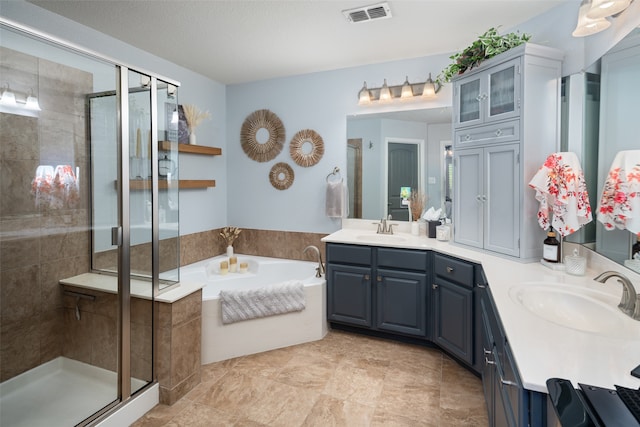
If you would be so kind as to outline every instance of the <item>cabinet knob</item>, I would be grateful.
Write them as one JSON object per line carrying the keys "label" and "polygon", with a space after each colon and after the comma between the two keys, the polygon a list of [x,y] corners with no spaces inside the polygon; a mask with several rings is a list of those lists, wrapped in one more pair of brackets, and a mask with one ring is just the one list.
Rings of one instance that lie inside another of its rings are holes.
{"label": "cabinet knob", "polygon": [[502,131],[501,129],[497,129],[495,133],[496,136],[498,137],[502,135]]}
{"label": "cabinet knob", "polygon": [[467,141],[471,140],[471,136],[470,134],[466,134],[464,137],[465,140]]}
{"label": "cabinet knob", "polygon": [[454,270],[454,268],[449,266],[448,267],[447,265],[446,270],[448,273],[452,273]]}
{"label": "cabinet knob", "polygon": [[370,276],[367,274],[365,274],[364,277],[365,280],[370,280]]}
{"label": "cabinet knob", "polygon": [[436,290],[438,289],[438,285],[434,283],[433,285],[432,283],[432,289]]}
{"label": "cabinet knob", "polygon": [[380,282],[382,282],[383,278],[382,280],[382,276],[378,275],[377,277],[377,281]]}

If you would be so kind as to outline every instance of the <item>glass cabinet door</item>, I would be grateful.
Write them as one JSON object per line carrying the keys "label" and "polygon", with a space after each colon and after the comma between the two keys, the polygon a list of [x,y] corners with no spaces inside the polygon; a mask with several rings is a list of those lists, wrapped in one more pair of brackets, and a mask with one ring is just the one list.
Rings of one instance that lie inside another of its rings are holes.
{"label": "glass cabinet door", "polygon": [[481,114],[480,110],[481,104],[481,79],[478,75],[474,77],[476,78],[460,81],[457,90],[457,111],[456,118],[459,124],[473,124],[481,119]]}
{"label": "glass cabinet door", "polygon": [[487,95],[486,100],[487,106],[486,116],[486,121],[501,120],[519,115],[520,90],[519,67],[519,59],[515,59],[504,64],[487,75],[487,82],[488,86],[486,92]]}

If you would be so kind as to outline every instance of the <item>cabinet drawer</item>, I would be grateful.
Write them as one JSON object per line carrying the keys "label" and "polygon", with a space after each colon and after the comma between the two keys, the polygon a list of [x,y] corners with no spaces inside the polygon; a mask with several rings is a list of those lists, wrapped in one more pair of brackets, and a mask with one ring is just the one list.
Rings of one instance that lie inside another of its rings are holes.
{"label": "cabinet drawer", "polygon": [[327,244],[327,262],[346,264],[360,265],[371,266],[371,255],[372,251],[371,247],[365,246],[333,244]]}
{"label": "cabinet drawer", "polygon": [[438,254],[435,254],[435,274],[448,280],[469,288],[473,288],[474,266],[468,263]]}
{"label": "cabinet drawer", "polygon": [[513,120],[511,121],[503,122],[476,127],[472,127],[461,129],[456,129],[454,135],[454,148],[459,148],[463,147],[517,141],[520,139],[520,120]]}
{"label": "cabinet drawer", "polygon": [[377,267],[400,269],[407,270],[427,271],[429,266],[429,252],[425,251],[416,251],[399,249],[385,248],[377,248]]}

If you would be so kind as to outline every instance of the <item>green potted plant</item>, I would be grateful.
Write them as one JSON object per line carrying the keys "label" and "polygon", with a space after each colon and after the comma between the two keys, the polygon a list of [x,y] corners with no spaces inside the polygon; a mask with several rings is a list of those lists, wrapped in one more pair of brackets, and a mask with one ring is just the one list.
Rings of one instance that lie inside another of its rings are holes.
{"label": "green potted plant", "polygon": [[529,41],[531,36],[527,34],[521,34],[518,32],[514,32],[503,35],[498,34],[497,29],[492,27],[483,34],[469,46],[462,51],[451,56],[450,57],[454,62],[444,68],[436,78],[437,83],[442,84],[450,81],[455,75],[464,73],[467,70],[479,65],[483,61]]}

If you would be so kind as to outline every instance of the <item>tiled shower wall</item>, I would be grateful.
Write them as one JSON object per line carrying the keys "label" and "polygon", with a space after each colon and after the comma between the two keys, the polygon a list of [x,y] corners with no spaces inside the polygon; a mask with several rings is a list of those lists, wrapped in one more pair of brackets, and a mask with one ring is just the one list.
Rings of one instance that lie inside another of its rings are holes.
{"label": "tiled shower wall", "polygon": [[[89,167],[85,120],[85,94],[92,92],[92,76],[85,72],[5,48],[0,48],[0,83],[9,83],[14,91],[24,93],[34,90],[42,108],[38,118],[0,113],[0,232],[0,381],[6,380],[63,354],[64,341],[63,324],[64,312],[61,289],[58,279],[89,271],[90,254],[88,224],[89,193],[87,172]],[[54,209],[43,202],[38,208],[31,190],[31,184],[38,165],[71,165],[80,169],[80,196],[78,201],[65,203]]]}

